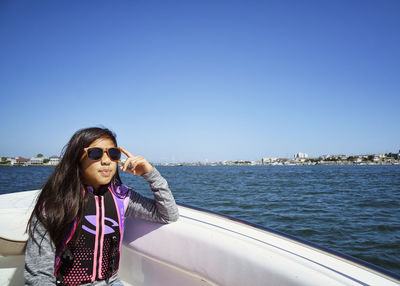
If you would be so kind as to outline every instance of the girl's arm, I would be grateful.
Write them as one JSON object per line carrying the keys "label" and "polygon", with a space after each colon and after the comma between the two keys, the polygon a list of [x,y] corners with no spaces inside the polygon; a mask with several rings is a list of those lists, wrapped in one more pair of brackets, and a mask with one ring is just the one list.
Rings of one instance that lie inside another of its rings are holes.
{"label": "girl's arm", "polygon": [[125,216],[136,217],[156,222],[165,223],[173,222],[177,220],[179,216],[178,209],[167,182],[153,166],[142,156],[134,156],[128,151],[121,147],[120,146],[121,151],[128,156],[123,166],[121,166],[121,170],[138,176],[142,176],[149,184],[154,196],[154,200],[145,197],[134,191],[132,192],[130,201],[126,211]]}
{"label": "girl's arm", "polygon": [[[25,267],[24,271],[25,285],[55,285],[56,281],[54,274],[55,248],[48,233],[45,229],[41,222],[34,218],[31,223],[33,225],[37,222],[33,235],[36,241],[36,243],[30,235],[27,243],[25,253]],[[40,249],[37,243],[41,244]]]}
{"label": "girl's arm", "polygon": [[149,184],[154,196],[154,200],[145,197],[134,191],[132,191],[131,198],[125,216],[136,217],[156,222],[165,223],[175,222],[179,218],[179,213],[175,201],[166,181],[154,167],[153,167],[151,171],[142,175],[142,176]]}

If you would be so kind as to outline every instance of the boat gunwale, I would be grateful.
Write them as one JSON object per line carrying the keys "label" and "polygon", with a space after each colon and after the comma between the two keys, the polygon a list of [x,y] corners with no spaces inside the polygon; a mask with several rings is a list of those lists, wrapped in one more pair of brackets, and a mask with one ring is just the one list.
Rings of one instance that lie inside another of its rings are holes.
{"label": "boat gunwale", "polygon": [[[400,283],[400,275],[393,272],[382,267],[375,265],[371,263],[341,252],[327,247],[322,246],[318,244],[277,230],[254,223],[241,219],[236,218],[222,213],[187,204],[181,203],[177,203],[177,205],[187,208],[192,209],[203,212],[222,217],[234,222],[240,223],[271,234],[280,237],[290,240],[296,243],[325,253],[336,257],[347,262],[358,265],[367,270],[375,273],[379,275],[387,278],[395,282]],[[259,240],[251,237],[246,235],[248,237],[257,240]]]}

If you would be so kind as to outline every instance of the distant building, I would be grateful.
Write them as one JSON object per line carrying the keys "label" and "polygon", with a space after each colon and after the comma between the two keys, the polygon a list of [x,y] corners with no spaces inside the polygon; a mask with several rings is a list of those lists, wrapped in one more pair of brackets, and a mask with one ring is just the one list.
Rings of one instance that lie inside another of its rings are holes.
{"label": "distant building", "polygon": [[356,156],[355,158],[357,159],[353,162],[357,163],[361,163],[363,160],[364,159],[363,156]]}
{"label": "distant building", "polygon": [[56,157],[51,157],[49,160],[48,164],[51,165],[58,165],[60,161],[60,158]]}
{"label": "distant building", "polygon": [[299,152],[300,153],[298,153],[293,157],[296,159],[304,159],[309,158],[308,154]]}
{"label": "distant building", "polygon": [[29,160],[30,159],[19,157],[18,156],[15,160],[15,164],[28,164]]}
{"label": "distant building", "polygon": [[373,162],[379,162],[381,158],[379,155],[374,155],[373,158]]}
{"label": "distant building", "polygon": [[9,161],[11,165],[14,165],[16,162],[16,158],[12,157],[8,157],[7,156],[6,161]]}
{"label": "distant building", "polygon": [[43,164],[43,162],[44,158],[42,157],[32,157],[30,160],[30,164],[33,165]]}
{"label": "distant building", "polygon": [[268,164],[270,164],[277,161],[277,158],[262,158],[261,162],[263,165]]}

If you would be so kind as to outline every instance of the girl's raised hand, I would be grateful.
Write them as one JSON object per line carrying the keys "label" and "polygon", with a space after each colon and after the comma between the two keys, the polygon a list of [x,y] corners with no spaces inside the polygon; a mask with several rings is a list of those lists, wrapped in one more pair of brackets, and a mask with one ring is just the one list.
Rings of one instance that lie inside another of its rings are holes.
{"label": "girl's raised hand", "polygon": [[121,151],[128,157],[125,162],[123,166],[119,167],[122,171],[130,173],[134,175],[140,176],[153,170],[153,166],[142,156],[135,156],[133,155],[128,151],[120,147]]}

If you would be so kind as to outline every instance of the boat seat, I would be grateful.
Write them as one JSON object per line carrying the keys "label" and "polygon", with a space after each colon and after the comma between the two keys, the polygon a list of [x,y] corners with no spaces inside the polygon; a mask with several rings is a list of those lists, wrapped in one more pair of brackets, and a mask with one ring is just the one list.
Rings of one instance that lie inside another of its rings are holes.
{"label": "boat seat", "polygon": [[0,208],[0,215],[2,219],[0,221],[0,256],[15,256],[24,254],[25,246],[28,236],[26,232],[26,227],[31,213],[31,209],[25,208]]}
{"label": "boat seat", "polygon": [[23,255],[25,250],[26,241],[23,241],[11,240],[1,237],[0,238],[0,256],[8,256]]}

